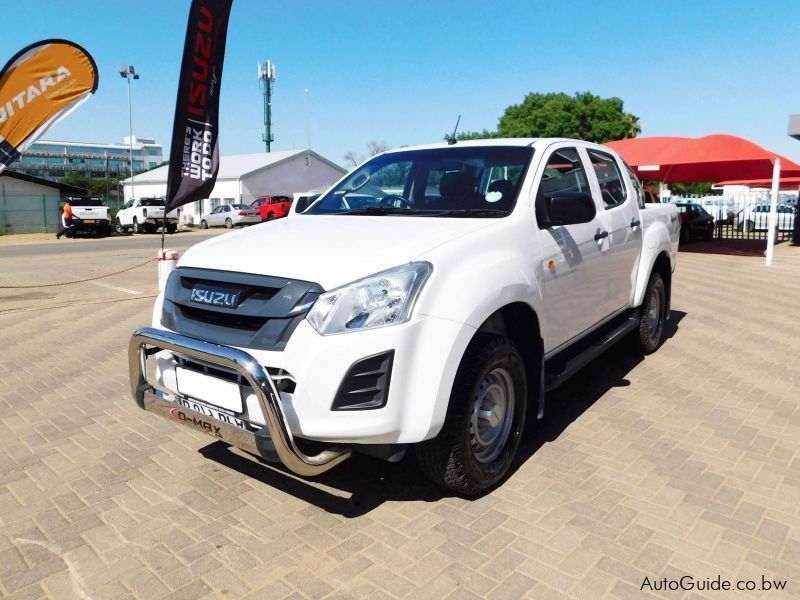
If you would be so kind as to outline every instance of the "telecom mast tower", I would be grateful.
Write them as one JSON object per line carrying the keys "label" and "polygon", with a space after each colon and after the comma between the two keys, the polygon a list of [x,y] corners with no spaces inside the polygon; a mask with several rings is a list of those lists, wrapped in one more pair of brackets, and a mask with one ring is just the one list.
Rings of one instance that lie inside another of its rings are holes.
{"label": "telecom mast tower", "polygon": [[272,131],[271,100],[272,94],[272,89],[276,75],[275,65],[270,60],[258,63],[258,78],[264,99],[264,119],[265,131],[262,135],[262,140],[265,144],[266,152],[270,152],[271,148],[271,143],[275,140]]}

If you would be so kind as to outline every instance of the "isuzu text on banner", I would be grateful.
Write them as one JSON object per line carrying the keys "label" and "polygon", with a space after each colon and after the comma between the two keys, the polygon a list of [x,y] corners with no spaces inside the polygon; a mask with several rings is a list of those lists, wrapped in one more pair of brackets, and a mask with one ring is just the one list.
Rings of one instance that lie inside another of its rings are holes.
{"label": "isuzu text on banner", "polygon": [[214,186],[219,167],[218,127],[219,119],[219,100],[228,22],[232,0],[193,0],[191,4],[179,83],[170,154],[166,203],[166,213],[187,203],[208,197]]}
{"label": "isuzu text on banner", "polygon": [[20,154],[49,129],[92,95],[97,89],[99,78],[96,63],[86,50],[67,40],[51,39],[35,43],[25,48],[12,57],[0,72],[0,172],[19,158]]}

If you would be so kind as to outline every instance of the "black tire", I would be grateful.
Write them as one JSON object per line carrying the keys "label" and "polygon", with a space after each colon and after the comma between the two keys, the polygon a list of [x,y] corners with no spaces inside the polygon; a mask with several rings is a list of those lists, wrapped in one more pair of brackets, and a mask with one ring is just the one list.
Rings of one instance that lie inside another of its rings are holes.
{"label": "black tire", "polygon": [[116,233],[121,235],[126,234],[128,230],[126,227],[122,226],[121,222],[119,218],[117,218],[115,222],[115,229]]}
{"label": "black tire", "polygon": [[661,274],[653,271],[646,289],[643,303],[639,309],[638,320],[638,327],[632,332],[636,350],[645,355],[651,354],[657,350],[662,341],[664,325],[667,316],[666,312],[668,304],[667,288]]}
{"label": "black tire", "polygon": [[206,220],[201,220],[201,229],[208,229],[208,224]]}
{"label": "black tire", "polygon": [[266,219],[267,221],[271,221],[275,219],[276,217],[275,213],[269,213]]}
{"label": "black tire", "polygon": [[226,218],[225,223],[225,227],[228,229],[232,229],[233,227],[233,223],[231,219],[230,218]]}
{"label": "black tire", "polygon": [[145,223],[143,227],[145,232],[151,234],[156,232],[157,230],[157,226],[150,224]]}
{"label": "black tire", "polygon": [[[520,352],[510,339],[498,336],[486,336],[480,335],[470,343],[458,369],[451,394],[445,421],[439,434],[434,438],[416,445],[415,450],[420,467],[427,477],[439,485],[464,496],[476,496],[492,487],[506,475],[517,453],[527,413],[527,385],[525,365]],[[506,403],[493,402],[489,418],[481,418],[477,408],[486,408],[484,402],[492,400],[497,393],[494,388],[506,389]],[[481,445],[480,433],[495,441],[488,445]],[[501,416],[496,424],[491,424],[490,418],[497,419],[498,412]],[[513,410],[496,410],[500,404]],[[479,423],[489,427],[480,428]]]}
{"label": "black tire", "polygon": [[144,231],[143,227],[139,224],[137,217],[133,217],[133,229],[134,233],[139,234],[143,233]]}
{"label": "black tire", "polygon": [[171,224],[168,224],[166,230],[168,234],[174,234],[177,230],[177,224],[173,223],[169,223]]}
{"label": "black tire", "polygon": [[711,241],[713,239],[714,229],[713,227],[709,227],[709,228],[703,235],[703,240],[707,241]]}
{"label": "black tire", "polygon": [[689,232],[688,227],[684,226],[685,227],[682,227],[680,231],[679,244],[685,244],[689,242]]}

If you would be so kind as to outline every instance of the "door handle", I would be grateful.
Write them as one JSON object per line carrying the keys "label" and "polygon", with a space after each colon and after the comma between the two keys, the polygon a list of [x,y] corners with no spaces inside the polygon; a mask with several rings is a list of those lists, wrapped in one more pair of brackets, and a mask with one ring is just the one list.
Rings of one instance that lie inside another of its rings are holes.
{"label": "door handle", "polygon": [[594,236],[595,241],[599,241],[603,239],[608,237],[608,231],[603,231],[596,233]]}
{"label": "door handle", "polygon": [[640,225],[641,223],[641,221],[636,219],[632,219],[630,226],[632,228],[634,228]]}

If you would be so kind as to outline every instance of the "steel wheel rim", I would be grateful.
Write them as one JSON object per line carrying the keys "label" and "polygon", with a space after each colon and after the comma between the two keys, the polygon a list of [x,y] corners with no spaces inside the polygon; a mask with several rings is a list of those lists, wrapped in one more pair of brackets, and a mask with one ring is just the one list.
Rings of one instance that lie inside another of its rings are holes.
{"label": "steel wheel rim", "polygon": [[469,425],[469,436],[471,449],[476,460],[483,464],[488,464],[496,460],[505,447],[510,434],[515,412],[515,397],[513,380],[510,374],[506,369],[498,367],[489,372],[483,379],[473,402]]}
{"label": "steel wheel rim", "polygon": [[661,310],[663,294],[662,294],[662,286],[655,285],[651,293],[647,316],[648,332],[648,336],[651,342],[655,342],[658,337],[661,321]]}

